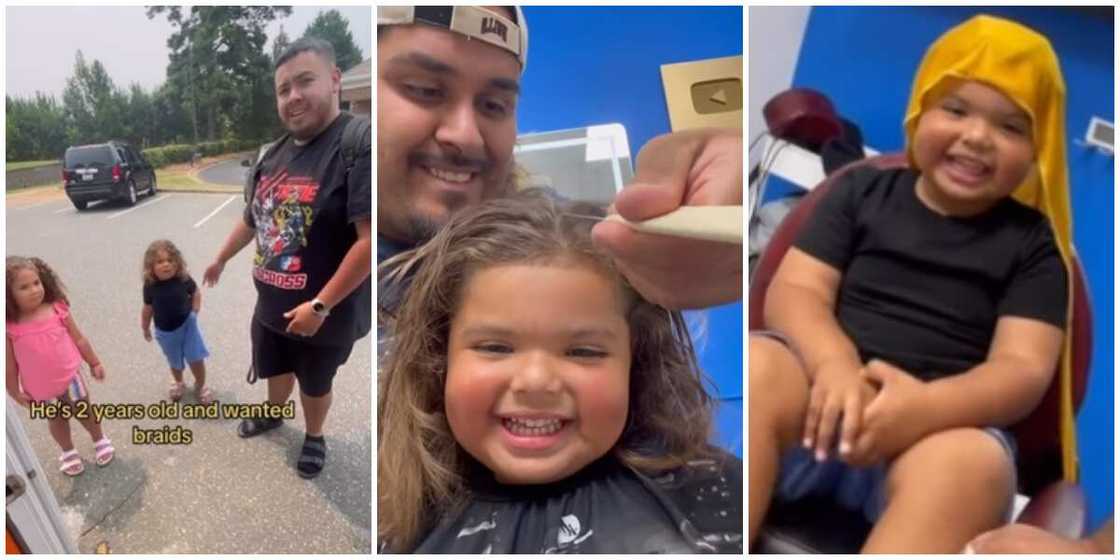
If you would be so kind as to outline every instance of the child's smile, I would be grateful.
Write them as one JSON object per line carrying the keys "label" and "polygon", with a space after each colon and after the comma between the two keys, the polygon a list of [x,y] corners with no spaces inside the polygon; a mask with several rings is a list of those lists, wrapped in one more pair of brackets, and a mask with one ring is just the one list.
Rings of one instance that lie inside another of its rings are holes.
{"label": "child's smile", "polygon": [[1033,146],[1030,116],[999,90],[979,82],[965,81],[954,86],[924,109],[912,139],[914,159],[921,172],[918,193],[924,203],[942,214],[966,216],[981,213],[1012,193],[1026,179],[1034,164],[1035,151]]}
{"label": "child's smile", "polygon": [[547,450],[562,439],[564,429],[571,426],[571,420],[567,420],[554,416],[545,416],[533,414],[523,415],[515,415],[499,414],[498,416],[506,432],[508,445],[512,448],[528,451],[534,451]]}
{"label": "child's smile", "polygon": [[505,483],[522,484],[548,483],[563,479],[612,450],[624,428],[629,406],[630,335],[617,283],[584,262],[565,259],[561,262],[491,266],[475,272],[464,286],[460,305],[451,322],[445,400],[447,419],[457,442]]}

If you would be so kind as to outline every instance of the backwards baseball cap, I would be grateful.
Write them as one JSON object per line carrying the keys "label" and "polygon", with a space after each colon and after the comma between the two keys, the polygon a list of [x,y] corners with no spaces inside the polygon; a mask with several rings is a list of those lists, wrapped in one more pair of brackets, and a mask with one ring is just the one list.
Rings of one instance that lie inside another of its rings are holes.
{"label": "backwards baseball cap", "polygon": [[497,13],[476,6],[378,6],[378,26],[389,25],[404,25],[422,23],[446,29],[464,35],[472,39],[478,39],[508,51],[518,57],[523,72],[527,61],[528,31],[523,12],[520,6],[513,6],[515,20],[510,20]]}

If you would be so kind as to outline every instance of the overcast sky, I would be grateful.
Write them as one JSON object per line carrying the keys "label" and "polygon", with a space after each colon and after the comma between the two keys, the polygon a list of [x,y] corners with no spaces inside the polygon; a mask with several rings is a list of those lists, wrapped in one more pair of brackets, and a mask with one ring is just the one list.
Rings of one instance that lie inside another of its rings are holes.
{"label": "overcast sky", "polygon": [[[125,88],[135,81],[149,91],[165,81],[169,54],[167,39],[175,30],[164,15],[148,20],[144,6],[115,6],[107,7],[6,7],[6,94],[14,96],[31,96],[36,90],[51,94],[60,99],[68,78],[72,75],[76,51],[82,50],[87,62],[97,59],[103,64],[116,85]],[[266,47],[270,53],[272,41],[282,25],[286,34],[293,40],[299,37],[319,12],[335,8],[349,20],[349,28],[356,44],[367,59],[372,49],[372,14],[369,6],[294,6],[290,16],[272,22],[267,30],[269,41]]]}

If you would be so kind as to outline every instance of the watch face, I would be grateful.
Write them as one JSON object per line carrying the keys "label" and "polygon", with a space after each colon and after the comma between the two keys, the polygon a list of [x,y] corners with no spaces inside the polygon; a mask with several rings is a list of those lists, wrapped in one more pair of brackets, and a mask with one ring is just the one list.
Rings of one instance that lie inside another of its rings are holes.
{"label": "watch face", "polygon": [[326,305],[321,302],[313,302],[312,307],[315,312],[321,312],[325,310],[325,306]]}

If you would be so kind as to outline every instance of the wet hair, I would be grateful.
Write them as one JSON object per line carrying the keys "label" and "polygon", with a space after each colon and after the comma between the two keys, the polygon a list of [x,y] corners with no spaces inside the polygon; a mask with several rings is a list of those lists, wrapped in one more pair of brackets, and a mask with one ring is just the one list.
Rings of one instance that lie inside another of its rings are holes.
{"label": "wet hair", "polygon": [[510,264],[553,264],[590,267],[617,283],[630,333],[631,361],[628,420],[620,437],[610,452],[627,466],[651,474],[685,465],[690,460],[713,456],[709,441],[712,421],[712,400],[706,392],[690,337],[682,316],[643,299],[625,280],[610,258],[594,248],[589,234],[594,221],[574,218],[570,214],[604,214],[596,207],[557,200],[536,188],[489,201],[455,214],[428,244],[391,258],[379,266],[379,285],[398,287],[403,298],[396,314],[383,313],[386,332],[391,333],[378,382],[378,470],[383,478],[378,487],[378,536],[390,550],[408,551],[438,514],[461,507],[468,495],[464,476],[472,460],[455,438],[448,424],[444,403],[450,325],[460,306],[462,294],[474,274],[488,267]]}
{"label": "wet hair", "polygon": [[6,260],[6,322],[14,322],[19,319],[20,311],[16,303],[12,290],[16,275],[21,270],[34,270],[38,275],[44,291],[43,302],[48,303],[59,301],[69,305],[69,301],[65,293],[65,287],[53,269],[42,260],[36,257],[8,256]]}
{"label": "wet hair", "polygon": [[300,54],[306,52],[311,52],[325,60],[331,68],[336,65],[336,55],[333,45],[328,41],[312,36],[301,38],[292,43],[287,47],[274,64],[274,71],[278,69],[284,64]]}
{"label": "wet hair", "polygon": [[142,266],[142,280],[145,285],[153,284],[159,280],[154,271],[154,267],[160,251],[166,252],[170,258],[175,264],[177,270],[176,277],[182,280],[186,280],[189,276],[184,258],[179,250],[171,241],[165,239],[161,239],[152,242],[145,251]]}

